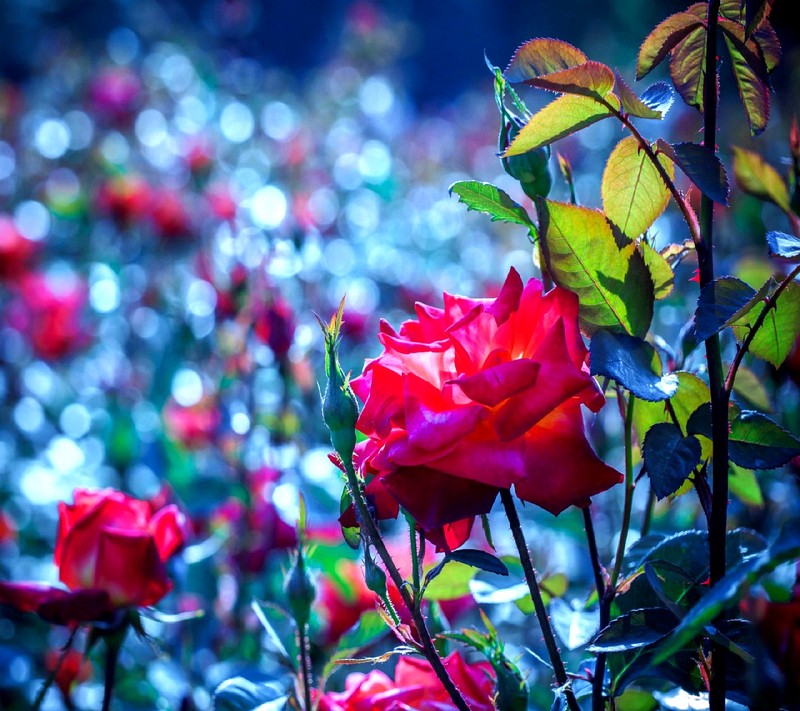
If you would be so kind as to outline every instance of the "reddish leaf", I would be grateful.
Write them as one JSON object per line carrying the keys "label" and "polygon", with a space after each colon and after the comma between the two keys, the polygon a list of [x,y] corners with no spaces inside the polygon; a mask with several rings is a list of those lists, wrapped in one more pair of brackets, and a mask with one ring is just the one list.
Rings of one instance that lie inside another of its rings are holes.
{"label": "reddish leaf", "polygon": [[756,31],[761,29],[767,23],[767,19],[772,9],[773,0],[749,0],[746,5],[746,35],[748,38]]}
{"label": "reddish leaf", "polygon": [[754,40],[763,55],[768,73],[776,67],[780,60],[781,56],[781,48],[779,39],[773,27],[768,21],[764,21],[762,25],[753,35],[748,37],[748,43]]}
{"label": "reddish leaf", "polygon": [[684,38],[702,25],[702,21],[694,14],[687,12],[681,12],[670,16],[654,28],[641,45],[637,61],[637,79],[642,78],[661,62]]}
{"label": "reddish leaf", "polygon": [[609,67],[601,63],[593,61],[589,61],[575,67],[528,79],[524,82],[531,86],[557,92],[587,96],[591,98],[602,99],[610,92],[614,85],[614,74]]}
{"label": "reddish leaf", "polygon": [[696,107],[702,114],[703,110],[703,85],[705,73],[705,50],[706,30],[702,25],[692,30],[678,46],[673,51],[670,63],[670,74],[676,89],[688,105]]}
{"label": "reddish leaf", "polygon": [[513,83],[523,82],[533,78],[571,68],[587,62],[587,56],[574,46],[560,40],[545,38],[535,38],[524,43],[515,52],[504,74],[507,81]]}
{"label": "reddish leaf", "polygon": [[734,174],[742,190],[757,197],[774,203],[786,212],[790,212],[789,196],[787,187],[778,172],[757,154],[748,150],[734,147]]}

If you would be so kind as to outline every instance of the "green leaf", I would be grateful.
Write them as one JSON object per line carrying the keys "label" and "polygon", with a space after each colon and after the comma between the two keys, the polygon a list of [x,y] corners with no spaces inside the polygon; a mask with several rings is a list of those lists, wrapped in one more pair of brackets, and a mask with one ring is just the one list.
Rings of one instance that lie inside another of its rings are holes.
{"label": "green leaf", "polygon": [[767,69],[763,56],[751,38],[746,44],[743,40],[744,28],[738,23],[720,18],[720,25],[732,62],[732,67],[740,98],[744,108],[752,136],[757,136],[766,128],[769,118],[770,105]]}
{"label": "green leaf", "polygon": [[289,697],[277,683],[271,682],[255,682],[243,677],[239,676],[222,682],[214,692],[214,710],[219,711],[282,711],[285,707]]}
{"label": "green leaf", "polygon": [[615,81],[614,74],[608,66],[599,62],[588,61],[580,65],[555,72],[528,79],[524,82],[530,86],[560,93],[580,95],[600,100],[604,99],[614,86]]}
{"label": "green leaf", "polygon": [[706,30],[702,25],[691,30],[674,50],[670,62],[670,75],[677,91],[688,105],[696,108],[702,113],[704,109],[703,104],[703,87],[705,72],[705,52]]}
{"label": "green leaf", "polygon": [[[535,114],[521,129],[504,154],[505,157],[517,155],[548,145],[585,127],[612,115],[611,109],[588,97],[573,95],[562,95]],[[606,101],[611,102],[616,101],[615,97],[609,96]]]}
{"label": "green leaf", "polygon": [[650,692],[634,689],[627,689],[621,696],[616,699],[616,707],[617,711],[657,711],[659,704]]}
{"label": "green leaf", "polygon": [[586,651],[594,653],[610,653],[626,651],[649,645],[659,640],[674,629],[678,623],[678,619],[669,611],[663,608],[649,608],[636,610],[618,617],[602,630]]}
{"label": "green leaf", "polygon": [[454,192],[458,197],[460,202],[466,205],[468,209],[488,214],[492,221],[500,221],[522,225],[535,233],[535,226],[524,208],[512,199],[505,191],[488,183],[473,181],[460,181],[451,185],[449,189],[451,196]]}
{"label": "green leaf", "polygon": [[750,194],[763,200],[772,202],[786,212],[790,212],[789,195],[786,184],[776,170],[766,162],[756,153],[743,148],[734,147],[734,174],[741,189]]}
{"label": "green leaf", "polygon": [[616,85],[622,108],[627,114],[641,118],[652,119],[663,119],[664,112],[651,107],[640,98],[624,81],[618,74],[616,77]]}
{"label": "green leaf", "polygon": [[762,302],[770,288],[770,282],[766,283],[758,292],[740,279],[728,276],[719,278],[703,287],[699,295],[694,320],[695,331],[698,341],[704,341],[745,316],[758,304]]}
{"label": "green leaf", "polygon": [[755,411],[742,411],[731,423],[729,454],[731,461],[747,469],[769,469],[781,466],[794,457],[800,455],[800,441],[763,414]]}
{"label": "green leaf", "polygon": [[536,38],[523,43],[514,53],[504,74],[507,81],[511,83],[521,83],[533,78],[571,68],[587,62],[588,58],[584,53],[569,43],[559,40],[547,38]]}
{"label": "green leaf", "polygon": [[549,611],[554,630],[567,648],[573,650],[586,645],[596,634],[599,624],[599,610],[588,611],[578,608],[574,608],[567,602],[559,598],[551,601]]}
{"label": "green leaf", "polygon": [[745,6],[746,26],[746,36],[748,37],[761,26],[765,22],[771,11],[774,0],[748,0]]}
{"label": "green leaf", "polygon": [[671,159],[703,193],[716,202],[723,205],[728,205],[729,183],[724,167],[717,156],[704,146],[692,143],[676,143],[671,145],[662,139],[657,139],[656,144],[657,149]]}
{"label": "green leaf", "polygon": [[702,27],[701,20],[695,15],[685,12],[679,12],[668,17],[656,26],[645,39],[638,52],[636,78],[640,79],[648,73],[656,66],[675,48],[678,43],[694,30]]}
{"label": "green leaf", "polygon": [[745,401],[754,408],[760,411],[770,411],[772,408],[770,397],[761,379],[749,368],[743,365],[740,365],[735,378],[733,389],[738,398]]}
{"label": "green leaf", "polygon": [[655,663],[664,661],[703,634],[706,626],[711,624],[725,609],[738,600],[746,586],[752,585],[765,575],[784,563],[800,557],[800,534],[795,528],[783,531],[777,541],[764,552],[750,557],[731,568],[723,578],[693,607],[676,628],[657,648],[655,656]]}
{"label": "green leaf", "polygon": [[664,81],[659,81],[647,88],[641,95],[641,100],[646,106],[655,111],[659,112],[664,116],[672,105],[674,101],[674,92],[668,83]]}
{"label": "green leaf", "polygon": [[774,258],[778,258],[785,262],[796,263],[800,262],[800,238],[792,235],[777,231],[771,231],[766,234],[766,238],[770,257]]}
{"label": "green leaf", "polygon": [[[775,308],[771,309],[752,341],[749,350],[751,354],[769,362],[778,368],[788,356],[800,331],[800,284],[792,282],[784,290],[777,299]],[[735,335],[740,342],[745,338],[760,312],[760,309],[754,309],[732,324]]]}
{"label": "green leaf", "polygon": [[441,565],[444,561],[428,572],[428,577],[436,568],[440,568],[425,588],[425,598],[429,600],[451,600],[470,594],[470,582],[477,572],[476,567],[451,560],[446,566]]}
{"label": "green leaf", "polygon": [[729,470],[729,490],[731,494],[747,505],[759,508],[763,508],[764,504],[764,500],[758,480],[754,472],[731,463]]}
{"label": "green leaf", "polygon": [[672,423],[658,423],[647,432],[642,447],[643,459],[654,492],[659,500],[675,493],[701,461],[701,446],[699,440],[691,435],[684,437],[679,429]]}
{"label": "green leaf", "polygon": [[653,346],[641,339],[622,333],[614,333],[599,329],[590,342],[590,366],[592,375],[609,377],[641,399],[649,401],[660,401],[672,397],[678,389],[678,379],[674,374],[660,375],[660,360]]}
{"label": "green leaf", "polygon": [[674,284],[674,274],[668,260],[660,253],[643,240],[638,243],[638,247],[649,273],[654,286],[654,295],[656,300],[661,300],[667,297],[672,293]]}
{"label": "green leaf", "polygon": [[602,213],[596,210],[541,199],[536,202],[543,250],[549,273],[557,284],[574,292],[579,297],[581,326],[589,334],[600,328],[623,331],[633,335],[644,336],[649,328],[653,309],[653,284],[644,262],[633,241],[619,247],[609,224]]}
{"label": "green leaf", "polygon": [[[657,169],[651,162],[634,137],[626,137],[619,142],[609,157],[602,177],[601,190],[604,210],[608,219],[621,230],[623,234],[632,239],[644,233],[667,206],[670,194]],[[664,158],[658,158],[670,177],[674,177],[674,169],[672,163]]]}

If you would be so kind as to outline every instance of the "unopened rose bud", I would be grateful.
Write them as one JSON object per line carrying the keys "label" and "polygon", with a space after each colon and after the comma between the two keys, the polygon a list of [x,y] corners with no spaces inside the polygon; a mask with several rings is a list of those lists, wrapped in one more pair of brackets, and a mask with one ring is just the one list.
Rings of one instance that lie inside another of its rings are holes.
{"label": "unopened rose bud", "polygon": [[[503,158],[502,163],[505,170],[508,174],[519,181],[523,190],[529,198],[546,197],[549,193],[552,183],[548,165],[549,152],[545,147],[522,154]],[[503,152],[519,133],[519,127],[512,121],[508,121],[501,131],[499,143]]]}
{"label": "unopened rose bud", "polygon": [[298,627],[304,627],[310,619],[310,611],[316,595],[316,587],[312,578],[306,567],[302,548],[298,548],[298,553],[284,584],[284,592],[287,598],[289,609]]}
{"label": "unopened rose bud", "polygon": [[368,589],[375,593],[381,600],[385,600],[387,596],[387,592],[386,575],[385,571],[380,568],[373,559],[371,553],[368,549],[365,554],[365,581]]}

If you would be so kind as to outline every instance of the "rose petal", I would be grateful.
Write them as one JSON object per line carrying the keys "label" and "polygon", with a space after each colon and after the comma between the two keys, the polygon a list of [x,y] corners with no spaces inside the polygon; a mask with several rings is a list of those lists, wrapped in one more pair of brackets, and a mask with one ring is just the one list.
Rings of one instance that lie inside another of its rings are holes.
{"label": "rose petal", "polygon": [[[486,307],[486,311],[492,315],[498,325],[503,324],[509,318],[510,314],[518,309],[523,291],[523,287],[522,280],[518,272],[512,267],[509,272],[498,296],[492,304]],[[541,283],[536,280],[530,280],[527,285],[532,285],[531,288],[541,290]]]}
{"label": "rose petal", "polygon": [[147,528],[154,538],[159,555],[162,561],[166,561],[184,545],[186,540],[186,520],[182,512],[174,505],[169,505],[157,512],[150,522]]}
{"label": "rose petal", "polygon": [[488,407],[495,407],[508,398],[523,391],[535,386],[541,365],[531,360],[510,360],[493,367],[484,368],[476,374],[453,381],[472,400]]}
{"label": "rose petal", "polygon": [[72,592],[41,583],[12,583],[0,582],[0,603],[10,605],[23,612],[31,612],[37,614],[47,621],[57,624],[75,624],[102,619],[113,610],[108,594],[101,590],[81,590]]}
{"label": "rose petal", "polygon": [[158,602],[172,587],[168,579],[153,536],[147,532],[109,529],[104,529],[99,535],[99,541],[94,587],[107,591],[116,606],[147,606]]}

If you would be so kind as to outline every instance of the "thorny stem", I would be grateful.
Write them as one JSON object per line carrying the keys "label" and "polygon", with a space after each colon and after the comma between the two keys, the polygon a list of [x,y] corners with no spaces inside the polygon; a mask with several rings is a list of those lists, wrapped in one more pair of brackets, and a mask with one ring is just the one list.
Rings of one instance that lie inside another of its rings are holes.
{"label": "thorny stem", "polygon": [[421,641],[422,652],[441,681],[456,707],[461,711],[470,711],[469,707],[447,671],[434,645],[419,606],[414,601],[399,571],[391,557],[369,511],[363,491],[351,461],[344,461],[348,485],[365,541],[374,547],[392,581],[395,585],[406,607],[411,615]]}
{"label": "thorny stem", "polygon": [[60,654],[53,669],[44,681],[38,692],[33,704],[33,711],[39,711],[46,695],[49,689],[52,685],[62,666],[73,644],[80,627],[76,627],[71,633]]}
{"label": "thorny stem", "polygon": [[119,638],[117,633],[116,633],[111,636],[106,638],[106,654],[104,676],[104,693],[101,711],[110,711],[116,677],[117,663],[124,636],[124,632]]}
{"label": "thorny stem", "polygon": [[307,633],[307,624],[301,624],[297,628],[300,668],[301,672],[301,681],[303,689],[303,695],[304,711],[312,711],[311,688],[311,664]]}
{"label": "thorny stem", "polygon": [[730,367],[724,383],[724,390],[729,398],[733,389],[736,376],[742,361],[756,335],[766,319],[771,309],[776,308],[777,300],[781,294],[788,286],[800,273],[800,265],[797,265],[790,273],[777,287],[773,293],[766,300],[762,309],[739,348]]}
{"label": "thorny stem", "polygon": [[633,474],[633,444],[632,440],[633,418],[635,398],[631,395],[628,400],[625,416],[625,489],[622,522],[614,563],[608,586],[609,591],[615,591],[617,582],[620,574],[626,546],[631,517],[633,496],[635,485]]}
{"label": "thorny stem", "polygon": [[[591,513],[591,505],[582,509],[590,556],[599,603],[600,620],[599,627],[601,631],[610,623],[610,610],[612,600],[608,594],[603,574]],[[603,692],[605,673],[605,654],[601,653],[597,655],[592,683],[592,711],[604,711],[605,703]]]}
{"label": "thorny stem", "polygon": [[570,711],[580,711],[580,707],[570,685],[564,664],[558,648],[541,594],[529,551],[522,530],[520,521],[511,492],[507,489],[501,489],[500,495],[513,537],[520,556],[520,560],[532,599],[549,657],[557,682],[563,693]]}

